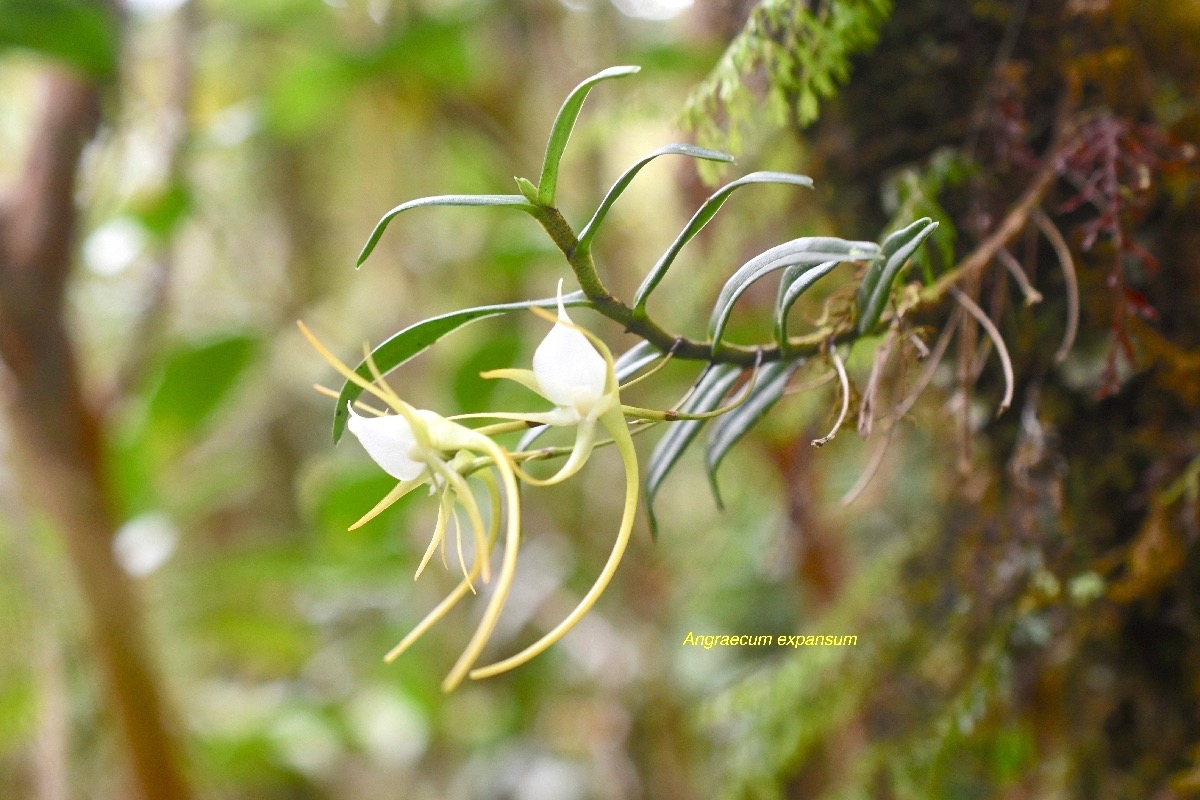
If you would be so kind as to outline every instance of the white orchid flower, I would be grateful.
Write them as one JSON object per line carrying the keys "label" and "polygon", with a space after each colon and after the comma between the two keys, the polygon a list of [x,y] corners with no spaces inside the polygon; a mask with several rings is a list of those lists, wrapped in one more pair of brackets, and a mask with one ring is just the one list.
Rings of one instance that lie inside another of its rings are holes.
{"label": "white orchid flower", "polygon": [[[447,526],[452,519],[457,530],[456,506],[461,504],[467,512],[476,542],[474,563],[468,570],[459,537],[459,559],[465,576],[458,586],[385,657],[389,662],[400,655],[469,592],[477,575],[488,581],[487,559],[499,533],[503,492],[505,536],[504,555],[496,586],[474,635],[441,688],[450,692],[468,675],[475,679],[490,677],[524,664],[557,642],[592,608],[615,574],[627,546],[636,516],[639,486],[637,457],[619,397],[612,355],[603,342],[571,321],[562,303],[560,286],[558,316],[554,317],[540,309],[532,309],[555,323],[535,352],[532,370],[507,369],[484,373],[485,377],[513,379],[555,405],[551,411],[527,413],[486,412],[447,419],[431,411],[415,409],[402,400],[386,385],[367,357],[375,381],[367,381],[335,357],[301,324],[301,330],[318,352],[344,377],[388,404],[395,413],[364,417],[351,408],[348,426],[369,454],[399,484],[351,528],[360,527],[409,492],[427,483],[440,497],[439,513],[433,536],[416,574],[420,574],[438,545],[445,546]],[[606,429],[623,462],[626,480],[623,515],[612,550],[596,581],[570,614],[536,642],[515,655],[488,666],[472,669],[494,629],[512,584],[520,538],[518,479],[539,487],[561,482],[582,468],[595,445],[598,426]],[[535,453],[508,453],[485,434],[516,430],[531,422],[555,426],[578,425],[576,439],[566,462],[552,478],[537,480],[516,464]],[[492,521],[486,534],[477,504],[466,478],[480,479],[489,493]],[[483,417],[514,421],[477,429],[467,428],[456,420]]]}
{"label": "white orchid flower", "polygon": [[594,420],[606,409],[605,400],[612,401],[611,391],[606,393],[607,365],[604,359],[583,333],[573,324],[562,303],[560,281],[558,295],[558,317],[555,325],[536,349],[532,361],[532,372],[536,391],[557,406],[553,414],[557,419],[553,424],[563,425],[576,424],[586,420]]}
{"label": "white orchid flower", "polygon": [[[372,458],[399,484],[350,528],[357,529],[417,487],[429,484],[433,493],[440,493],[439,513],[433,536],[417,571],[418,578],[438,545],[444,546],[446,529],[452,519],[458,532],[458,551],[464,579],[385,658],[395,659],[474,588],[474,580],[482,575],[483,582],[490,582],[489,558],[501,525],[501,488],[503,492],[505,533],[504,555],[496,584],[474,635],[441,686],[447,692],[457,687],[476,663],[492,633],[512,585],[520,539],[520,502],[514,462],[490,437],[427,410],[414,409],[395,393],[372,366],[374,381],[367,381],[338,359],[300,322],[300,331],[328,363],[348,380],[387,403],[395,414],[375,411],[375,418],[361,416],[352,409],[348,426]],[[466,565],[455,507],[460,504],[464,507],[476,542],[472,566]],[[491,523],[485,533],[483,518],[467,476],[480,480],[489,492]]]}
{"label": "white orchid flower", "polygon": [[[603,343],[574,323],[569,316],[562,301],[562,281],[558,285],[558,312],[554,326],[535,350],[531,369],[500,369],[482,373],[483,378],[505,378],[521,384],[555,405],[552,411],[519,414],[511,413],[486,413],[475,416],[519,420],[553,426],[578,426],[575,443],[569,458],[553,477],[538,479],[522,473],[522,479],[534,485],[548,485],[561,482],[572,476],[583,466],[595,445],[598,421],[608,411],[620,408],[616,378],[611,367],[612,359]],[[534,312],[549,317],[543,310],[534,308]]]}
{"label": "white orchid flower", "polygon": [[410,481],[425,475],[428,471],[427,460],[423,455],[412,427],[404,416],[390,415],[371,418],[359,416],[350,404],[348,408],[350,417],[346,426],[359,440],[370,456],[390,475],[401,481]]}

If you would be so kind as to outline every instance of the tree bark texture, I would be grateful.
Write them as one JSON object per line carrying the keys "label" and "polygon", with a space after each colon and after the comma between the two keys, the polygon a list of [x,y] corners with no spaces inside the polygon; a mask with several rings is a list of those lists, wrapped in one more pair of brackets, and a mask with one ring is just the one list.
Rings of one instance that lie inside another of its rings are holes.
{"label": "tree bark texture", "polygon": [[96,661],[106,686],[108,700],[131,759],[133,780],[145,800],[185,799],[192,796],[175,746],[167,709],[143,638],[141,610],[131,581],[115,562],[111,545],[116,523],[104,472],[102,426],[81,382],[76,351],[64,314],[64,299],[73,261],[77,216],[74,193],[82,151],[101,121],[98,86],[77,74],[49,69],[44,80],[44,110],[21,176],[0,207],[0,354],[9,374],[3,383],[7,416],[22,463],[18,465],[35,496],[30,498],[56,526],[63,537],[88,610]]}

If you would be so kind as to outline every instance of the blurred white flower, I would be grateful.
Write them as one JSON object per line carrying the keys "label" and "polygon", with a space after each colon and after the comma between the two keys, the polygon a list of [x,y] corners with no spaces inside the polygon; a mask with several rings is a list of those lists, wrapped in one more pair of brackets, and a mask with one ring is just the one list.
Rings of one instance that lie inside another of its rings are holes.
{"label": "blurred white flower", "polygon": [[132,518],[119,528],[112,542],[114,556],[119,565],[131,576],[144,577],[159,569],[175,552],[179,537],[178,529],[164,513],[152,512]]}
{"label": "blurred white flower", "polygon": [[82,251],[83,261],[91,272],[104,277],[114,277],[132,266],[145,250],[147,239],[145,228],[137,221],[128,217],[117,217],[102,224],[92,231],[83,242]]}

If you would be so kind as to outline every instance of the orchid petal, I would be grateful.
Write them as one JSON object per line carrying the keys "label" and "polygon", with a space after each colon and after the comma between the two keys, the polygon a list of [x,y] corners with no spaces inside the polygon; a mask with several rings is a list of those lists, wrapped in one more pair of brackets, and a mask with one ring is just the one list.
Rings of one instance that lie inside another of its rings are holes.
{"label": "orchid petal", "polygon": [[[482,567],[484,583],[490,581],[490,566],[488,562],[488,553],[482,549],[482,534],[483,528],[482,515],[476,500],[468,484],[459,472],[448,468],[442,468],[438,470],[449,483],[459,501],[466,510],[473,529],[476,533],[476,542],[477,548],[476,559],[483,559]],[[475,592],[472,585],[471,590]]]}
{"label": "orchid petal", "polygon": [[568,459],[558,471],[552,477],[541,479],[531,476],[523,468],[515,467],[521,479],[530,485],[542,487],[554,485],[564,481],[571,477],[583,467],[595,446],[597,421],[589,419],[583,419],[579,424],[574,445]]}
{"label": "orchid petal", "polygon": [[393,504],[419,486],[424,484],[424,480],[412,479],[414,480],[403,481],[396,486],[367,513],[347,529],[351,531],[356,530],[373,519]]}
{"label": "orchid petal", "polygon": [[442,496],[439,506],[438,515],[433,535],[420,563],[414,575],[414,581],[419,579],[437,547],[439,543],[443,543],[445,531],[449,516],[452,511],[452,499],[448,491]]}
{"label": "orchid petal", "polygon": [[451,514],[454,527],[460,568],[472,594],[477,593],[470,578],[466,564],[462,540],[462,533],[460,521],[456,509]]}
{"label": "orchid petal", "polygon": [[425,470],[425,464],[413,458],[418,449],[417,439],[409,422],[404,416],[394,415],[370,418],[359,415],[348,405],[350,415],[348,426],[370,456],[389,474],[402,482],[417,479]]}
{"label": "orchid petal", "polygon": [[604,358],[581,332],[574,326],[561,302],[561,283],[558,321],[535,351],[533,358],[533,373],[536,378],[539,393],[560,407],[573,408],[582,415],[587,415],[603,398],[608,371],[608,366]]}
{"label": "orchid petal", "polygon": [[[385,662],[392,662],[401,655],[418,639],[449,612],[469,591],[469,581],[464,579],[432,610],[390,651],[384,657]],[[499,533],[500,499],[499,490],[492,472],[483,472],[481,478],[487,487],[492,508],[491,525],[489,529],[486,548],[489,552]],[[469,574],[472,578],[480,572],[481,564],[477,558]]]}
{"label": "orchid petal", "polygon": [[504,379],[513,381],[525,387],[538,394],[543,394],[535,374],[530,370],[522,369],[506,368],[481,372],[480,376],[485,379]]}
{"label": "orchid petal", "polygon": [[521,533],[519,489],[509,456],[490,440],[486,440],[484,448],[492,458],[502,483],[506,508],[504,553],[499,574],[489,601],[477,628],[466,648],[442,683],[443,691],[448,692],[457,688],[477,661],[493,632],[512,585],[516,570]]}
{"label": "orchid petal", "polygon": [[[580,422],[582,418],[576,410],[568,408],[555,408],[546,412],[484,412],[455,415],[452,419],[456,421],[464,419],[496,419],[517,421],[526,423],[526,427],[535,427],[539,425],[562,426],[568,426]],[[486,428],[478,428],[475,432],[484,432]],[[500,432],[513,432],[512,429]]]}

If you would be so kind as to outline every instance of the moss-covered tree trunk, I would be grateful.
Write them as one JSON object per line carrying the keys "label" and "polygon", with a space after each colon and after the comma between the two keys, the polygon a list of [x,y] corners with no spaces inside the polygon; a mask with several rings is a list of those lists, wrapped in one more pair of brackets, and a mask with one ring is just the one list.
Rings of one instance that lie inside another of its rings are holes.
{"label": "moss-covered tree trunk", "polygon": [[[733,793],[749,796],[1006,797],[1187,797],[1200,795],[1200,187],[1195,159],[1200,133],[1200,4],[1104,1],[950,3],[896,3],[876,50],[858,59],[848,83],[815,124],[796,131],[810,148],[820,184],[835,187],[851,233],[871,235],[913,203],[941,218],[954,249],[931,255],[926,281],[966,261],[977,268],[958,285],[994,319],[1012,356],[1016,377],[1013,408],[998,418],[991,417],[1003,388],[999,370],[983,369],[992,347],[976,324],[963,321],[943,361],[939,411],[921,434],[935,443],[941,479],[950,488],[929,535],[918,536],[879,586],[866,563],[848,583],[841,612],[868,631],[874,643],[823,674],[810,661],[790,663],[729,693],[729,709],[744,711],[755,734],[732,749]],[[920,318],[935,335],[962,313],[948,302]]]}

